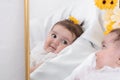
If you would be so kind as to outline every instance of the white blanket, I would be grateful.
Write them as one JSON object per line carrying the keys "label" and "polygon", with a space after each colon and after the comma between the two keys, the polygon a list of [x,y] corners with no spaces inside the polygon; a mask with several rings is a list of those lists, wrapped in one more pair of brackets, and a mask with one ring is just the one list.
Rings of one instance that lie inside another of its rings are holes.
{"label": "white blanket", "polygon": [[78,65],[91,53],[95,51],[96,50],[92,47],[91,46],[90,42],[82,38],[79,38],[75,43],[68,47],[63,50],[58,56],[58,57],[55,58],[50,61],[47,62],[42,65],[32,73],[31,72],[30,78],[31,76],[31,80],[62,80],[71,73],[74,68],[78,66],[76,65]]}

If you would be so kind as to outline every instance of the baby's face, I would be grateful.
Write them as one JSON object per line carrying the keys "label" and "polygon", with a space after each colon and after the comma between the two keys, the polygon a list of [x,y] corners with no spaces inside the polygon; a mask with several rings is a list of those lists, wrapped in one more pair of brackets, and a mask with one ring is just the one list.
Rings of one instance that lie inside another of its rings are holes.
{"label": "baby's face", "polygon": [[73,34],[68,30],[64,27],[60,25],[55,25],[53,29],[49,32],[48,36],[45,42],[44,49],[48,52],[58,53],[63,49],[72,43],[75,38],[75,35]]}
{"label": "baby's face", "polygon": [[120,63],[120,48],[118,48],[114,42],[114,40],[116,36],[116,34],[115,33],[111,33],[106,36],[105,37],[102,43],[102,50],[97,53],[96,56],[96,68],[99,69],[105,66],[110,66],[114,68],[115,67],[119,65],[116,63]]}

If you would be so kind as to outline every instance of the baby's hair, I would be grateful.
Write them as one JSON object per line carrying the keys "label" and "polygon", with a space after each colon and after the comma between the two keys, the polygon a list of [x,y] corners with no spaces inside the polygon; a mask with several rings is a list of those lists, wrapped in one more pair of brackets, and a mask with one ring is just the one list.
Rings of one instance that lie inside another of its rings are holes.
{"label": "baby's hair", "polygon": [[115,33],[117,35],[114,40],[115,44],[116,42],[117,47],[120,47],[120,28],[116,28],[118,29],[114,29],[109,33]]}
{"label": "baby's hair", "polygon": [[61,21],[60,21],[55,24],[54,26],[57,25],[61,25],[65,27],[67,29],[73,34],[75,34],[76,38],[74,39],[77,39],[83,32],[82,25],[83,27],[84,22],[83,22],[80,24],[74,24],[74,22],[70,20],[66,19]]}

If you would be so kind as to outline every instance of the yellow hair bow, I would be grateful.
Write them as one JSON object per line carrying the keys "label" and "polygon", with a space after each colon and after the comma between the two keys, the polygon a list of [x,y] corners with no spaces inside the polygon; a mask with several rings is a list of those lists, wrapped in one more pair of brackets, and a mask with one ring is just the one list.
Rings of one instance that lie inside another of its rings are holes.
{"label": "yellow hair bow", "polygon": [[106,30],[104,33],[106,35],[113,30],[113,24],[116,22],[110,22],[108,25],[107,23]]}
{"label": "yellow hair bow", "polygon": [[69,19],[71,22],[72,20],[74,24],[79,24],[79,20],[78,20],[74,17],[73,16],[69,16]]}

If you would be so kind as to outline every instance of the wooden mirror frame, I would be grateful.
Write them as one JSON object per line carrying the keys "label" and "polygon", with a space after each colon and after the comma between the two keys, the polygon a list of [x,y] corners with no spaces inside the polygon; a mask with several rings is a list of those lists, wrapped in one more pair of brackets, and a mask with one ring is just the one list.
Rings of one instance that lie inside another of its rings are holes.
{"label": "wooden mirror frame", "polygon": [[29,0],[24,0],[24,42],[25,46],[24,44],[25,48],[25,80],[30,80],[30,66],[29,65],[30,61],[29,57],[30,59],[29,55],[30,57],[29,53],[30,55],[30,46],[29,33]]}

